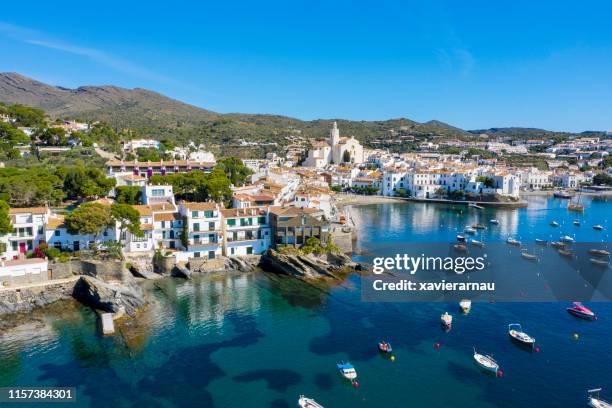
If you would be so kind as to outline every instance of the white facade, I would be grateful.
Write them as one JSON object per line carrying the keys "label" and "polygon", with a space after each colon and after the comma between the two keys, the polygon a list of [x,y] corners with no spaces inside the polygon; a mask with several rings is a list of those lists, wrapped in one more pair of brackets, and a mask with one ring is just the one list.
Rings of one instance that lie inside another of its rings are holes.
{"label": "white facade", "polygon": [[223,217],[224,255],[229,256],[235,256],[256,255],[261,254],[271,247],[272,234],[269,224],[269,216],[267,208],[248,208],[246,209],[235,209],[221,210]]}
{"label": "white facade", "polygon": [[352,137],[340,137],[336,121],[334,123],[327,141],[318,142],[314,143],[313,148],[309,151],[308,156],[303,165],[306,167],[311,167],[322,168],[331,163],[337,164],[342,163],[346,152],[350,155],[350,162],[356,164],[364,163],[364,153],[363,148],[359,141]]}

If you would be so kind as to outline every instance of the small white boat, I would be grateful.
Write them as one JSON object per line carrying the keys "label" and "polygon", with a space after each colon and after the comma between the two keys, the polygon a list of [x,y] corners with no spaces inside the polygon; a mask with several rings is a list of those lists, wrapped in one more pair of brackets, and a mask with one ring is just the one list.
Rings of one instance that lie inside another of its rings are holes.
{"label": "small white boat", "polygon": [[469,242],[473,245],[479,247],[484,247],[485,245],[485,243],[484,242],[473,239]]}
{"label": "small white boat", "polygon": [[497,225],[499,224],[499,220],[495,219],[492,219],[488,222],[491,224]]}
{"label": "small white boat", "polygon": [[547,241],[545,240],[536,238],[535,241],[538,244],[542,245],[546,245],[547,243]]}
{"label": "small white boat", "polygon": [[508,237],[506,242],[511,245],[519,246],[521,245],[521,241],[519,241],[511,237]]}
{"label": "small white boat", "polygon": [[528,260],[537,261],[538,259],[536,255],[525,252],[522,252],[521,255],[524,258]]}
{"label": "small white boat", "polygon": [[576,240],[572,237],[568,235],[564,235],[560,237],[560,241],[563,242],[570,243],[574,243],[575,241]]}
{"label": "small white boat", "polygon": [[591,258],[590,257],[590,262],[595,265],[608,267],[609,265],[608,261],[603,259]]}
{"label": "small white boat", "polygon": [[322,405],[318,403],[313,399],[306,397],[303,395],[301,395],[298,400],[298,403],[299,407],[304,408],[324,408]]}
{"label": "small white boat", "polygon": [[556,198],[568,199],[572,198],[572,194],[566,191],[557,191],[552,195]]}
{"label": "small white boat", "polygon": [[466,240],[465,236],[464,235],[458,234],[456,237],[457,241],[460,242],[465,242]]}
{"label": "small white boat", "polygon": [[593,229],[600,231],[604,229],[604,227],[603,226],[598,224],[599,225],[595,225],[594,224]]}
{"label": "small white boat", "polygon": [[606,250],[602,249],[590,249],[588,252],[593,255],[598,256],[606,257],[610,255],[610,252]]}
{"label": "small white boat", "polygon": [[532,347],[535,345],[535,339],[523,331],[521,325],[517,323],[513,324],[509,324],[508,328],[510,336],[517,341],[523,344],[528,345]]}
{"label": "small white boat", "polygon": [[482,209],[485,208],[474,203],[469,203],[468,206],[476,209]]}
{"label": "small white boat", "polygon": [[474,228],[470,226],[469,226],[465,228],[464,231],[466,234],[470,234],[471,235],[476,234],[477,230]]}
{"label": "small white boat", "polygon": [[478,353],[474,347],[474,359],[479,366],[485,370],[493,373],[497,374],[499,369],[499,365],[490,355],[482,354]]}
{"label": "small white boat", "polygon": [[573,221],[573,225],[578,226],[582,225],[581,224],[580,220],[577,220],[577,219]]}
{"label": "small white boat", "polygon": [[561,225],[558,222],[553,220],[553,221],[550,222],[550,226],[554,227],[558,227]]}
{"label": "small white boat", "polygon": [[468,249],[467,245],[463,244],[457,244],[453,245],[453,247],[456,251],[463,252],[467,252],[468,250]]}
{"label": "small white boat", "polygon": [[339,372],[343,377],[352,381],[356,379],[357,375],[356,371],[354,367],[351,363],[342,361],[336,365]]}
{"label": "small white boat", "polygon": [[462,299],[459,303],[459,305],[462,311],[466,314],[470,312],[471,308],[471,300],[467,299]]}
{"label": "small white boat", "polygon": [[452,315],[451,315],[447,312],[445,312],[445,313],[441,315],[441,324],[446,327],[449,328],[451,328],[452,324],[452,319],[453,321]]}
{"label": "small white boat", "polygon": [[604,400],[600,397],[600,393],[603,388],[598,388],[596,389],[588,390],[587,393],[588,398],[587,403],[588,406],[594,408],[612,408],[612,404]]}

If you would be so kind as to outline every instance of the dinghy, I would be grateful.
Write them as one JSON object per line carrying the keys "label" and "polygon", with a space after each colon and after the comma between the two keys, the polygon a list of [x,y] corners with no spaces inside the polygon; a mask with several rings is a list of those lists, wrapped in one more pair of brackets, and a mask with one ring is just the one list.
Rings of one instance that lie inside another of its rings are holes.
{"label": "dinghy", "polygon": [[547,245],[547,241],[545,240],[536,238],[535,241],[538,244],[543,245]]}
{"label": "dinghy", "polygon": [[550,226],[555,227],[559,227],[560,224],[556,221],[551,221],[550,224]]}
{"label": "dinghy", "polygon": [[521,244],[521,242],[511,237],[508,237],[506,242],[511,245],[520,246]]}
{"label": "dinghy", "polygon": [[538,259],[536,255],[525,252],[522,252],[521,255],[524,258],[528,260],[537,261]]}
{"label": "dinghy", "polygon": [[572,253],[571,251],[559,248],[557,251],[558,251],[559,255],[566,257],[572,257]]}
{"label": "dinghy", "polygon": [[573,225],[578,226],[582,225],[581,224],[580,220],[574,220],[573,223]]}
{"label": "dinghy", "polygon": [[390,343],[388,342],[382,341],[378,343],[378,348],[380,352],[387,353],[392,353],[392,347]]}
{"label": "dinghy", "polygon": [[495,219],[492,219],[488,222],[491,224],[497,225],[499,224],[499,220]]}
{"label": "dinghy", "polygon": [[594,224],[593,229],[600,231],[604,229],[605,228],[601,225],[595,225]]}
{"label": "dinghy", "polygon": [[594,408],[612,408],[612,404],[604,400],[600,397],[600,393],[603,388],[598,388],[596,389],[592,389],[587,391],[588,398],[587,403],[588,406]]}
{"label": "dinghy", "polygon": [[452,326],[452,319],[453,321],[452,315],[451,315],[447,312],[445,312],[445,313],[441,315],[441,323],[444,327],[449,328],[453,327]]}
{"label": "dinghy", "polygon": [[460,242],[465,242],[466,240],[465,236],[464,235],[458,234],[456,237],[457,241]]}
{"label": "dinghy", "polygon": [[581,302],[573,302],[572,307],[566,308],[567,312],[577,317],[587,320],[597,320],[597,317],[594,312],[584,306],[583,306]]}
{"label": "dinghy", "polygon": [[572,198],[572,194],[566,191],[555,191],[553,195],[555,198],[568,199]]}
{"label": "dinghy", "polygon": [[459,303],[459,305],[462,311],[466,314],[470,312],[471,308],[471,300],[467,299],[462,299]]}
{"label": "dinghy", "polygon": [[349,362],[340,361],[342,362],[338,363],[337,364],[337,368],[340,374],[345,378],[352,381],[356,379],[357,378],[357,374],[355,369],[353,365]]}
{"label": "dinghy", "polygon": [[509,334],[511,338],[519,342],[519,343],[527,345],[533,347],[535,344],[535,339],[523,331],[521,325],[517,323],[513,324],[509,324],[508,329]]}
{"label": "dinghy", "polygon": [[476,233],[478,231],[474,228],[469,226],[464,229],[464,233],[472,235]]}
{"label": "dinghy", "polygon": [[492,373],[497,374],[499,369],[499,365],[490,355],[482,354],[478,353],[474,347],[474,359],[479,366],[483,369]]}
{"label": "dinghy", "polygon": [[458,251],[462,252],[466,252],[468,249],[466,245],[464,244],[455,244],[454,246],[453,244],[453,248]]}
{"label": "dinghy", "polygon": [[304,408],[324,408],[322,405],[318,403],[313,399],[306,397],[303,395],[301,395],[298,400],[298,403],[299,407]]}
{"label": "dinghy", "polygon": [[560,237],[560,241],[563,242],[570,243],[574,243],[575,241],[576,240],[572,237],[568,235],[564,235]]}
{"label": "dinghy", "polygon": [[484,247],[486,243],[473,239],[469,242],[473,245],[479,247]]}
{"label": "dinghy", "polygon": [[566,245],[562,242],[556,241],[552,242],[551,241],[551,246],[558,248],[564,248],[565,246]]}
{"label": "dinghy", "polygon": [[590,258],[590,262],[598,266],[608,267],[609,265],[607,260],[592,258]]}
{"label": "dinghy", "polygon": [[587,252],[592,255],[605,257],[610,255],[610,252],[606,251],[608,250],[598,249],[591,249]]}
{"label": "dinghy", "polygon": [[477,229],[486,229],[485,225],[479,224],[474,224],[473,223],[472,228]]}

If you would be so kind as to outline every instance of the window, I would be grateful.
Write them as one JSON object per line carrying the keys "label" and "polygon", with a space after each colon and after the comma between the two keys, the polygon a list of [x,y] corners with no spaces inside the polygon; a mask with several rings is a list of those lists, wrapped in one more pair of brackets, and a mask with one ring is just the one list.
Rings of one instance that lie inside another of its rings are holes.
{"label": "window", "polygon": [[194,252],[194,257],[196,258],[200,258],[200,252]]}
{"label": "window", "polygon": [[215,230],[215,223],[213,222],[209,222],[209,229],[210,231]]}
{"label": "window", "polygon": [[18,249],[18,243],[16,241],[12,241],[11,243],[12,249],[13,251],[17,251]]}
{"label": "window", "polygon": [[192,211],[192,218],[198,218],[198,211]]}
{"label": "window", "polygon": [[38,232],[36,232],[40,235],[44,233],[44,229],[42,225],[38,227]]}
{"label": "window", "polygon": [[215,251],[209,251],[208,254],[208,259],[215,259]]}
{"label": "window", "polygon": [[6,252],[7,248],[7,247],[6,243],[0,243],[0,253],[2,253]]}
{"label": "window", "polygon": [[246,252],[248,256],[249,255],[253,254],[253,247],[250,246],[246,248]]}
{"label": "window", "polygon": [[234,219],[228,219],[227,221],[227,225],[230,226],[235,226],[236,224],[236,220]]}
{"label": "window", "polygon": [[208,218],[212,218],[213,216],[213,211],[205,211],[204,214],[205,217]]}
{"label": "window", "polygon": [[230,249],[230,254],[233,255],[235,254],[235,248],[233,247],[231,248]]}
{"label": "window", "polygon": [[262,216],[258,217],[258,223],[261,224],[265,224],[266,222],[266,218],[265,216]]}
{"label": "window", "polygon": [[194,223],[193,226],[193,230],[196,231],[200,231],[200,224],[198,223]]}
{"label": "window", "polygon": [[55,229],[54,236],[60,236],[61,234],[61,232],[58,228],[56,231]]}
{"label": "window", "polygon": [[164,194],[164,189],[152,189],[151,193],[153,197],[162,197],[166,194]]}

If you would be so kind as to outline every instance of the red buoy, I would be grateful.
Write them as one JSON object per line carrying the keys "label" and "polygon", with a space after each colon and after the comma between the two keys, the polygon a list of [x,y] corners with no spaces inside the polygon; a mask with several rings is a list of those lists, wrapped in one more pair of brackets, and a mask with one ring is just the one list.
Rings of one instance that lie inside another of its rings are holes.
{"label": "red buoy", "polygon": [[435,343],[435,348],[438,349],[440,348],[440,343]]}
{"label": "red buoy", "polygon": [[354,381],[353,384],[354,388],[358,388],[359,386],[359,385],[358,381]]}
{"label": "red buoy", "polygon": [[535,350],[538,354],[540,352],[540,348],[538,347],[536,347]]}
{"label": "red buoy", "polygon": [[498,369],[497,375],[499,378],[503,377],[503,371],[499,370]]}

